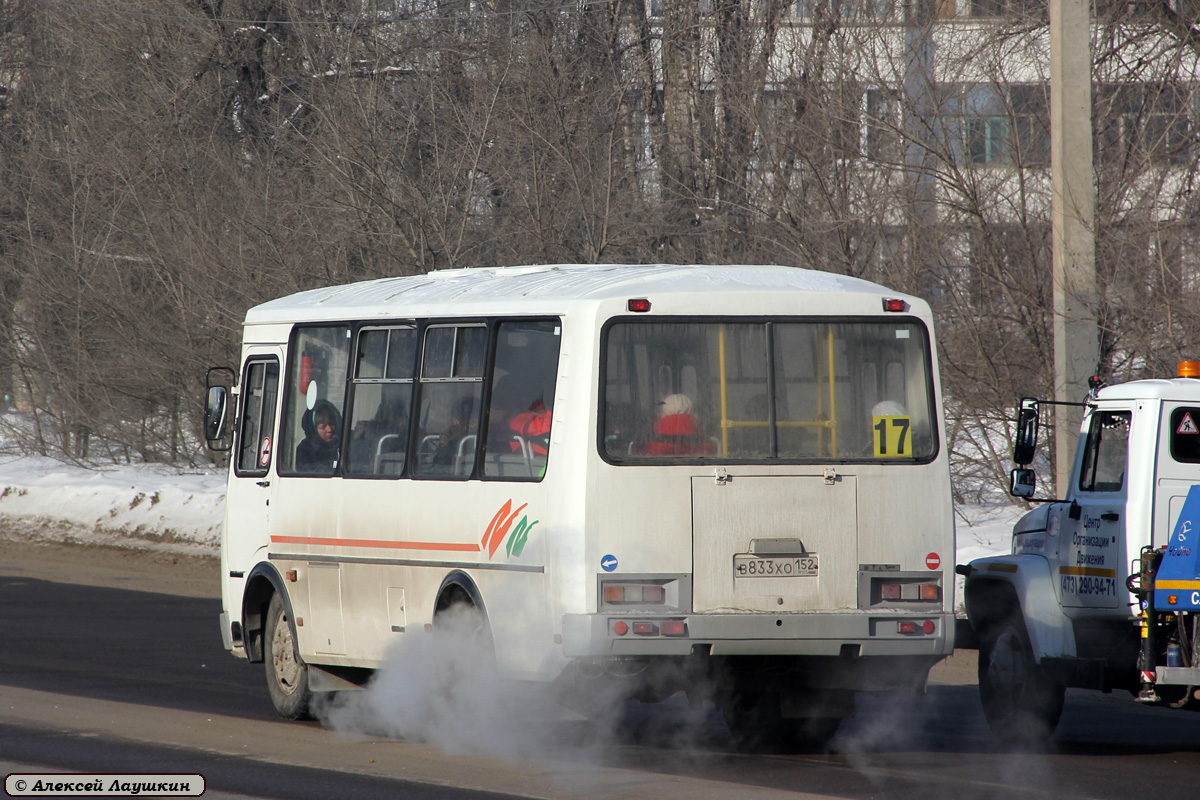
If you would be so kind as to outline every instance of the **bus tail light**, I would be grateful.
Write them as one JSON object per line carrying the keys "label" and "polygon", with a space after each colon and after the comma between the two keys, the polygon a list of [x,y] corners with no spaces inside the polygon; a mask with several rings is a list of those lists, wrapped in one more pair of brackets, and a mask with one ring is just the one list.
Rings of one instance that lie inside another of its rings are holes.
{"label": "bus tail light", "polygon": [[942,592],[939,580],[888,577],[890,578],[872,578],[872,603],[939,603],[942,599]]}
{"label": "bus tail light", "polygon": [[688,636],[686,621],[682,619],[660,619],[658,620],[636,620],[629,622],[618,620],[610,622],[610,632],[616,636],[624,636],[631,632],[636,636],[655,637],[659,636],[672,637],[684,637]]}
{"label": "bus tail light", "polygon": [[667,636],[686,636],[686,625],[683,619],[671,619],[669,620],[663,620],[660,627],[662,635]]}
{"label": "bus tail light", "polygon": [[619,607],[646,606],[677,608],[679,594],[678,581],[673,579],[647,578],[633,578],[600,580],[600,596],[601,606],[615,606]]}
{"label": "bus tail light", "polygon": [[662,604],[666,601],[664,588],[660,585],[605,584],[603,590],[604,603],[609,604]]}
{"label": "bus tail light", "polygon": [[920,622],[914,621],[901,621],[897,623],[897,629],[899,634],[909,636],[932,635],[936,630],[936,624],[931,620],[924,620]]}

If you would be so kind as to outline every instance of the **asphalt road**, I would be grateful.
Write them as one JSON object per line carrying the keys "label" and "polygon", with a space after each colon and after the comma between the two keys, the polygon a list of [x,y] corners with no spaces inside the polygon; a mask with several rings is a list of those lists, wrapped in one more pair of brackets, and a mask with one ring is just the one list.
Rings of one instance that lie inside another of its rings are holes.
{"label": "asphalt road", "polygon": [[[924,698],[867,698],[824,753],[741,753],[733,747],[718,715],[710,709],[693,714],[681,701],[655,705],[626,703],[611,731],[572,717],[503,722],[506,739],[540,742],[540,747],[505,756],[474,752],[468,744],[444,751],[430,744],[371,735],[347,736],[314,722],[290,723],[277,720],[268,701],[259,665],[249,665],[223,652],[217,631],[218,600],[47,581],[23,576],[0,576],[0,767],[59,771],[201,773],[211,796],[449,798],[498,796],[631,798],[778,797],[812,794],[852,798],[1122,798],[1148,795],[1160,800],[1200,797],[1200,714],[1142,708],[1126,696],[1070,692],[1060,728],[1046,752],[1010,752],[997,745],[985,726],[973,685],[933,685]],[[465,714],[460,725],[483,724]],[[522,724],[538,730],[527,737]]]}

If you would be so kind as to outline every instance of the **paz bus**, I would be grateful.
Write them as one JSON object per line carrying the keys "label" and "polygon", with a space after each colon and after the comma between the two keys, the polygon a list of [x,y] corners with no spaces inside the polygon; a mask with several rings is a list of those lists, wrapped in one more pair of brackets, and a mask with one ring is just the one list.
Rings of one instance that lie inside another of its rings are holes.
{"label": "paz bus", "polygon": [[859,279],[785,266],[543,265],[442,271],[307,291],[254,307],[246,313],[240,370],[210,370],[205,425],[210,447],[231,449],[221,560],[223,643],[236,656],[265,664],[267,688],[280,716],[308,714],[315,693],[362,685],[395,641],[448,623],[450,611],[465,612],[503,676],[567,684],[604,679],[645,700],[682,692],[715,702],[734,732],[777,731],[820,740],[832,734],[860,691],[923,692],[929,668],[953,649],[953,517],[932,316],[926,302]]}

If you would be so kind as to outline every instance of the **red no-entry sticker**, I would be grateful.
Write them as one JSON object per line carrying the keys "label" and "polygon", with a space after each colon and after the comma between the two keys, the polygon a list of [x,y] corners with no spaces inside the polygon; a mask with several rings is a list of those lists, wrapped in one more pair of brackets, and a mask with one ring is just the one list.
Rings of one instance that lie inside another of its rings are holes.
{"label": "red no-entry sticker", "polygon": [[934,570],[940,567],[941,561],[940,557],[936,552],[931,552],[926,556],[925,561],[927,568],[931,570]]}

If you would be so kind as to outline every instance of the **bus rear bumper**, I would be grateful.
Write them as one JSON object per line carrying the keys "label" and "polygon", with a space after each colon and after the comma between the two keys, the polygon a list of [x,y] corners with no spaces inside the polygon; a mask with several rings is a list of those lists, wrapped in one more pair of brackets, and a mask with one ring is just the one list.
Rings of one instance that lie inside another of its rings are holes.
{"label": "bus rear bumper", "polygon": [[[722,614],[642,615],[563,615],[563,653],[569,658],[588,657],[685,656],[701,652],[714,656],[820,656],[845,658],[911,656],[945,657],[953,651],[955,616],[951,613],[857,613]],[[677,626],[662,623],[683,621],[682,634]]]}

